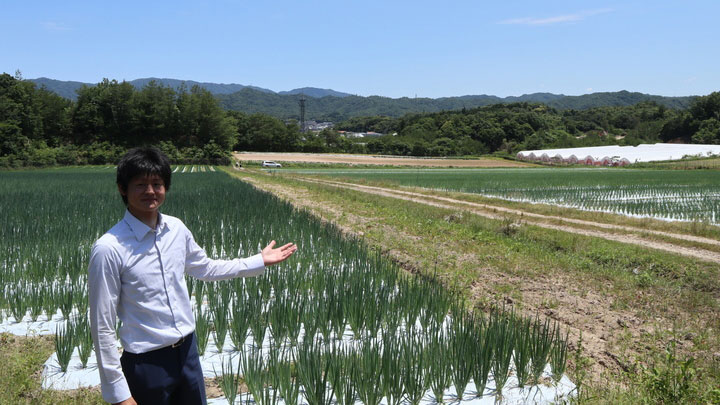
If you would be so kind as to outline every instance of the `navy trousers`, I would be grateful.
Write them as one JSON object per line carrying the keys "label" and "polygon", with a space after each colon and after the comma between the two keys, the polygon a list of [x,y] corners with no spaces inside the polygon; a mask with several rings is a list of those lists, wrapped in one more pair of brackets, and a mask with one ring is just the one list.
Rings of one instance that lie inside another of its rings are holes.
{"label": "navy trousers", "polygon": [[128,383],[130,391],[138,405],[159,405],[163,404],[172,405],[206,405],[206,398],[204,380],[198,354],[195,333],[191,333],[178,347],[167,347],[140,354],[124,352],[121,357],[121,366]]}

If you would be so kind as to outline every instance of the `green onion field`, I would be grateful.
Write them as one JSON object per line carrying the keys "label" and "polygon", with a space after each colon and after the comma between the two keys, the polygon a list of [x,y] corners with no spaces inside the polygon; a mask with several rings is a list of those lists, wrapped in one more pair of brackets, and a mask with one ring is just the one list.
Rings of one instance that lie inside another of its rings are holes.
{"label": "green onion field", "polygon": [[[199,352],[204,353],[211,341],[219,348],[230,346],[227,362],[218,373],[221,388],[231,404],[237,395],[238,371],[249,389],[246,395],[257,403],[316,404],[351,404],[358,400],[365,404],[418,402],[429,393],[441,402],[451,389],[459,399],[501,394],[512,376],[513,388],[538,385],[545,373],[558,382],[564,375],[568,351],[567,333],[545,318],[526,318],[500,307],[488,315],[470,310],[462,299],[450,293],[433,277],[410,276],[385,257],[367,248],[362,241],[342,235],[337,228],[225,174],[203,169],[177,170],[163,212],[182,219],[211,257],[224,258],[253,255],[271,240],[297,243],[299,250],[293,258],[268,270],[262,277],[210,283],[186,278],[191,300],[195,303]],[[84,366],[92,353],[87,317],[87,262],[92,242],[121,218],[125,209],[116,189],[113,168],[93,168],[0,172],[0,317],[0,322],[11,323],[61,313],[64,320],[55,337],[58,364],[64,371],[76,347]],[[471,178],[458,175],[446,186],[460,188],[473,183]],[[413,173],[403,172],[393,176],[410,185]],[[466,389],[472,380],[475,390]]]}
{"label": "green onion field", "polygon": [[564,169],[560,168],[544,169],[434,169],[340,170],[334,169],[294,170],[289,172],[307,175],[319,175],[352,179],[363,179],[431,189],[472,193],[511,200],[558,205],[586,210],[616,213],[634,216],[670,220],[703,221],[715,224],[720,223],[720,171],[642,170],[610,169]]}

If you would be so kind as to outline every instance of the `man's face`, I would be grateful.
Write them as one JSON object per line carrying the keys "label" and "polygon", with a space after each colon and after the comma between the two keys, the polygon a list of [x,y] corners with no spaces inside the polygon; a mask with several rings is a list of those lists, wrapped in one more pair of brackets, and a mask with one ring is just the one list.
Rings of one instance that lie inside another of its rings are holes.
{"label": "man's face", "polygon": [[156,213],[165,200],[165,185],[163,179],[158,175],[148,175],[144,176],[137,176],[130,181],[127,188],[127,193],[120,189],[120,193],[126,196],[128,208],[133,215],[146,215]]}

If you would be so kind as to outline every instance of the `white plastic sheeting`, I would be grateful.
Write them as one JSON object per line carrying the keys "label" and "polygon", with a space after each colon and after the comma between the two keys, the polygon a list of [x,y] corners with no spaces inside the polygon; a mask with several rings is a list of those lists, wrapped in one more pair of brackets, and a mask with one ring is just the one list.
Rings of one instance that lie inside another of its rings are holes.
{"label": "white plastic sheeting", "polygon": [[[566,401],[576,394],[576,386],[567,376],[563,376],[557,383],[552,380],[551,368],[548,364],[540,379],[541,383],[537,385],[527,385],[522,388],[518,387],[517,379],[514,374],[509,377],[499,397],[497,394],[492,376],[489,376],[488,382],[482,396],[477,397],[477,389],[471,381],[464,391],[463,400],[459,402],[454,386],[447,390],[444,397],[446,403],[461,403],[470,405],[513,404],[551,404]],[[90,356],[86,368],[82,367],[76,348],[66,371],[62,373],[55,353],[45,362],[42,374],[42,387],[46,389],[67,390],[89,387],[100,386],[100,381],[94,351]],[[227,341],[221,353],[211,340],[208,344],[205,354],[200,358],[203,373],[206,378],[212,378],[220,375],[222,363],[231,359],[232,363],[237,364],[239,352],[233,350]],[[436,404],[432,391],[428,391],[420,403],[424,405]],[[221,397],[208,400],[208,404],[228,404],[227,398]],[[246,395],[236,397],[235,404],[243,404]],[[284,405],[283,401],[279,400],[277,405]],[[308,404],[302,398],[300,404]],[[245,343],[252,344],[251,338]]]}
{"label": "white plastic sheeting", "polygon": [[[512,374],[498,397],[491,374],[482,397],[478,397],[476,388],[472,382],[466,388],[463,401],[459,401],[455,389],[451,388],[445,392],[445,402],[461,403],[470,405],[513,404],[549,404],[566,401],[576,394],[576,386],[565,375],[557,384],[552,380],[550,367],[548,364],[541,377],[541,383],[535,386],[527,385],[523,388],[518,387],[516,377]],[[77,349],[75,349],[66,372],[62,372],[54,352],[44,364],[42,374],[42,385],[43,389],[70,390],[85,387],[95,387],[101,385],[94,352],[90,354],[86,367],[82,367]],[[22,322],[17,322],[11,317],[3,317],[3,321],[0,325],[0,332],[8,332],[16,335],[31,336],[55,333],[55,326],[65,321],[59,313],[49,319],[42,314],[35,323],[27,315]],[[200,359],[203,373],[206,378],[212,378],[220,374],[223,363],[231,359],[236,364],[240,352],[234,350],[228,335],[222,351],[218,350],[211,337],[204,355]],[[420,404],[427,405],[436,403],[431,391],[428,391]],[[223,397],[208,400],[208,404],[225,404],[229,402]],[[262,348],[268,349],[270,345],[270,338],[267,334]],[[352,334],[349,330],[343,340],[352,339]],[[254,344],[250,335],[245,345]],[[243,403],[238,395],[235,404]],[[300,404],[307,404],[302,398]],[[284,405],[281,399],[277,404]]]}
{"label": "white plastic sheeting", "polygon": [[[19,323],[9,314],[5,311],[0,318],[2,321],[0,324],[0,333],[5,332],[20,336],[34,336],[55,334],[57,326],[65,324],[65,320],[60,309],[57,313],[50,318],[43,313],[34,320],[31,319],[30,315],[25,315]],[[74,309],[71,315],[72,316],[78,312]]]}
{"label": "white plastic sheeting", "polygon": [[720,145],[680,144],[671,144],[658,143],[654,144],[641,144],[637,146],[619,146],[615,145],[609,146],[537,150],[520,151],[516,157],[523,160],[537,161],[575,163],[591,165],[618,166],[641,162],[677,160],[687,156],[694,156],[703,157],[715,155],[720,155]]}
{"label": "white plastic sheeting", "polygon": [[[514,375],[509,377],[500,395],[496,395],[493,379],[490,376],[483,395],[478,397],[476,388],[472,380],[467,386],[463,395],[463,400],[459,400],[453,386],[444,393],[444,403],[448,404],[479,405],[546,404],[568,403],[571,397],[575,395],[575,385],[565,376],[557,383],[540,384],[535,386],[526,385],[523,389],[517,386],[517,379]],[[438,405],[431,390],[427,391],[420,403],[422,405]],[[208,399],[208,405],[228,405],[228,400],[224,397]],[[246,394],[241,394],[235,400],[234,405],[245,404]],[[549,370],[545,370],[542,379],[549,381]],[[299,403],[303,405],[308,405],[301,393]],[[284,401],[279,400],[277,405],[284,405]],[[387,401],[383,400],[380,405],[387,405]],[[361,405],[362,402],[357,401],[355,405]],[[406,400],[401,404],[409,404]]]}

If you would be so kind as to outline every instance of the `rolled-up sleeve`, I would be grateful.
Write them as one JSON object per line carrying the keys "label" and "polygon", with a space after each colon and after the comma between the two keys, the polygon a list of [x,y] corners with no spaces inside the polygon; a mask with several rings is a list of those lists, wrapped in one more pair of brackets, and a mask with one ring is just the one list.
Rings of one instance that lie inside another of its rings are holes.
{"label": "rolled-up sleeve", "polygon": [[91,330],[93,338],[101,383],[102,398],[106,401],[114,404],[132,397],[121,367],[120,358],[116,345],[117,341],[115,331],[117,308],[121,286],[120,273],[121,259],[117,252],[111,247],[96,243],[93,247],[90,257],[88,275],[90,316]]}
{"label": "rolled-up sleeve", "polygon": [[185,271],[190,275],[201,280],[208,281],[212,281],[229,279],[237,277],[250,277],[262,275],[265,269],[264,261],[261,253],[255,255],[247,258],[228,260],[215,260],[208,258],[206,252],[195,241],[190,231],[186,229],[186,252]]}

